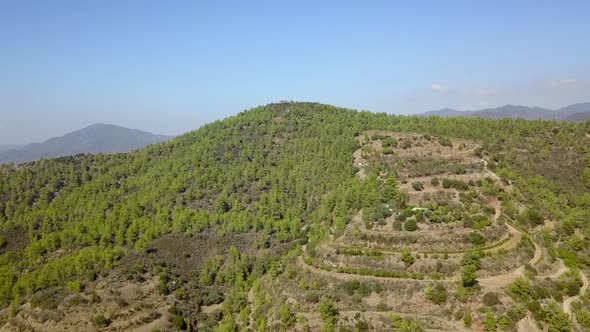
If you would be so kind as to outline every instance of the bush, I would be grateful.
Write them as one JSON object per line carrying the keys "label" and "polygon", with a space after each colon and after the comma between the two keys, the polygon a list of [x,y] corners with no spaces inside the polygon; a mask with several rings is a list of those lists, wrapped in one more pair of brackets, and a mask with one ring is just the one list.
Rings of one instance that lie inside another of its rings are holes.
{"label": "bush", "polygon": [[546,312],[547,312],[548,332],[563,332],[572,330],[572,324],[570,318],[566,313],[561,310],[561,307],[554,302],[551,302],[548,306]]}
{"label": "bush", "polygon": [[469,235],[469,240],[473,245],[477,246],[481,246],[485,245],[486,240],[485,237],[478,232],[471,232]]}
{"label": "bush", "polygon": [[406,264],[404,265],[408,266],[412,265],[415,261],[416,260],[414,256],[412,256],[411,252],[408,250],[404,250],[402,254],[402,258],[400,259]]}
{"label": "bush", "polygon": [[407,318],[403,318],[400,314],[394,314],[390,317],[391,323],[391,327],[395,329],[396,331],[401,332],[422,332],[425,330],[421,327],[420,323],[412,319]]}
{"label": "bush", "polygon": [[305,299],[307,302],[314,303],[318,303],[320,298],[318,293],[316,292],[309,292],[305,295]]}
{"label": "bush", "polygon": [[440,284],[437,284],[433,287],[429,287],[426,292],[426,298],[435,304],[439,305],[446,302],[447,298],[447,292],[444,286],[444,285]]}
{"label": "bush", "polygon": [[67,288],[73,292],[79,293],[79,292],[83,291],[84,287],[83,288],[83,283],[81,280],[77,279],[67,283]]}
{"label": "bush", "polygon": [[285,304],[283,304],[279,309],[279,317],[283,325],[288,328],[292,328],[295,325],[296,321],[296,317],[289,306]]}
{"label": "bush", "polygon": [[444,137],[440,137],[438,138],[439,144],[441,144],[443,146],[451,147],[453,146],[451,140],[448,138]]}
{"label": "bush", "polygon": [[501,304],[501,302],[499,299],[497,294],[492,292],[488,292],[483,295],[483,299],[482,300],[484,305],[488,307],[495,306],[493,305]]}
{"label": "bush", "polygon": [[479,251],[475,252],[469,252],[464,255],[461,261],[461,265],[465,267],[465,266],[469,266],[471,265],[478,269],[481,267],[481,259],[483,255],[483,253]]}
{"label": "bush", "polygon": [[544,223],[544,220],[537,210],[529,209],[528,209],[526,213],[525,217],[533,227],[534,226],[540,225]]}
{"label": "bush", "polygon": [[464,323],[465,327],[470,328],[472,326],[473,320],[471,313],[467,313],[463,318]]}
{"label": "bush", "polygon": [[424,186],[422,182],[418,181],[414,182],[412,184],[413,189],[417,191],[422,191],[424,188]]}
{"label": "bush", "polygon": [[569,296],[575,296],[579,294],[582,283],[581,278],[580,280],[579,274],[570,272],[562,276],[560,282],[563,293]]}
{"label": "bush", "polygon": [[93,321],[96,327],[97,326],[99,328],[105,328],[109,326],[111,322],[111,320],[103,315],[102,314],[100,315],[95,316]]}
{"label": "bush", "polygon": [[579,309],[581,310],[576,311],[575,315],[577,320],[582,326],[588,330],[590,330],[590,313],[588,310],[584,309]]}
{"label": "bush", "polygon": [[512,284],[509,289],[509,293],[515,298],[522,301],[526,301],[530,298],[532,294],[530,281],[524,278],[520,278]]}
{"label": "bush", "polygon": [[406,221],[407,217],[406,214],[402,213],[401,213],[399,214],[395,217],[396,222],[397,221],[402,222]]}
{"label": "bush", "polygon": [[445,189],[449,189],[451,186],[451,180],[450,180],[446,178],[442,180],[442,184]]}
{"label": "bush", "polygon": [[484,330],[487,331],[496,331],[497,329],[497,321],[496,317],[494,313],[490,311],[489,310],[485,317],[484,322]]}
{"label": "bush", "polygon": [[440,182],[438,178],[436,177],[435,177],[431,179],[431,185],[435,187],[439,186]]}
{"label": "bush", "polygon": [[385,147],[397,147],[397,140],[391,137],[387,137],[382,141],[382,145],[385,149]]}
{"label": "bush", "polygon": [[418,230],[418,226],[416,221],[413,219],[409,219],[411,220],[407,220],[404,224],[404,230],[412,232]]}
{"label": "bush", "polygon": [[473,265],[467,265],[469,266],[465,266],[463,270],[461,275],[462,285],[467,288],[475,286],[477,284],[476,273],[477,269],[478,268]]}
{"label": "bush", "polygon": [[320,317],[321,316],[324,323],[324,329],[329,329],[326,327],[335,327],[337,321],[338,311],[334,303],[331,299],[325,298],[321,302],[319,306]]}

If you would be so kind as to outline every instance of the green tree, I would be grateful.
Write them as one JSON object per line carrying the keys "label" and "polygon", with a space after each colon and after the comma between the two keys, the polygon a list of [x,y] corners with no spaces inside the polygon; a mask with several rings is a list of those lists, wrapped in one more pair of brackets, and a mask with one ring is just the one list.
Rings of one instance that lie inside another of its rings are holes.
{"label": "green tree", "polygon": [[488,311],[484,319],[484,327],[485,331],[489,331],[492,332],[497,330],[497,319],[494,313],[490,311]]}
{"label": "green tree", "polygon": [[567,332],[572,331],[572,324],[570,319],[568,315],[561,310],[560,306],[554,302],[550,302],[546,310],[547,314],[548,330],[550,332]]}
{"label": "green tree", "polygon": [[402,251],[402,255],[401,259],[403,263],[404,262],[406,266],[410,266],[414,263],[416,259],[407,248]]}
{"label": "green tree", "polygon": [[509,291],[512,296],[521,301],[527,301],[531,296],[532,292],[531,288],[531,284],[529,280],[524,278],[519,278],[509,287]]}
{"label": "green tree", "polygon": [[327,298],[321,300],[319,307],[319,312],[324,324],[323,331],[334,331],[335,329],[338,318],[338,311],[336,306],[332,300]]}
{"label": "green tree", "polygon": [[477,267],[473,265],[468,265],[463,268],[463,270],[461,276],[462,285],[465,287],[469,288],[475,286],[477,283],[476,275]]}
{"label": "green tree", "polygon": [[285,327],[289,329],[293,327],[294,326],[296,322],[296,318],[295,314],[291,311],[291,309],[288,304],[283,304],[279,309],[279,317],[282,323]]}

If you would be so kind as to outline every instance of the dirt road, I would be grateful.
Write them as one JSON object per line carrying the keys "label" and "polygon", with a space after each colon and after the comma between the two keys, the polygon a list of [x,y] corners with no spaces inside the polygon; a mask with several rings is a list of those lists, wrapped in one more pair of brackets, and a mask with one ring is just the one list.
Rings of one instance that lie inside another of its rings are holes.
{"label": "dirt road", "polygon": [[580,276],[582,280],[582,286],[578,295],[565,299],[563,303],[563,311],[571,317],[569,318],[573,318],[573,314],[571,306],[573,302],[577,300],[582,296],[584,295],[589,285],[587,276],[582,272],[580,272]]}

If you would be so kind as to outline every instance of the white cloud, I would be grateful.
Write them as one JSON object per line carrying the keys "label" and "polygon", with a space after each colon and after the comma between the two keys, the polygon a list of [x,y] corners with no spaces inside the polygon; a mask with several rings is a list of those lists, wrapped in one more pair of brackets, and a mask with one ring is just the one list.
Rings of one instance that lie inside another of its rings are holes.
{"label": "white cloud", "polygon": [[468,89],[464,90],[464,94],[466,95],[477,96],[494,96],[496,95],[496,91],[494,89],[486,88],[479,88],[477,89]]}
{"label": "white cloud", "polygon": [[562,79],[560,80],[546,80],[545,82],[548,86],[555,87],[569,87],[577,85],[580,81],[576,79]]}
{"label": "white cloud", "polygon": [[431,87],[432,91],[433,91],[441,93],[445,93],[449,91],[448,87],[438,84],[432,84]]}

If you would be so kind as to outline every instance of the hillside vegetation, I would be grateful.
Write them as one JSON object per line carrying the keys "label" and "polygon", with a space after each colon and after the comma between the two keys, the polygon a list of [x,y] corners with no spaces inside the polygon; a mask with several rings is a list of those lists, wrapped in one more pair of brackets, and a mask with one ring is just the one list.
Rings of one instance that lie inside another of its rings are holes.
{"label": "hillside vegetation", "polygon": [[[92,327],[130,328],[144,325],[164,329],[235,330],[313,329],[334,330],[337,326],[362,330],[383,313],[389,315],[397,311],[366,299],[400,288],[373,280],[359,283],[320,273],[352,272],[322,270],[316,265],[318,280],[301,272],[299,255],[323,248],[321,243],[338,238],[354,225],[361,225],[360,216],[375,216],[362,221],[369,226],[405,213],[418,230],[435,228],[421,217],[407,214],[416,201],[404,191],[428,191],[434,180],[410,186],[412,177],[434,176],[427,171],[438,168],[445,189],[472,192],[474,198],[457,210],[475,216],[475,232],[491,238],[472,235],[456,254],[464,255],[473,247],[489,248],[516,235],[521,241],[505,250],[534,250],[533,244],[543,248],[541,260],[548,266],[562,262],[571,274],[560,277],[568,291],[564,296],[580,296],[574,307],[580,325],[588,322],[590,299],[576,288],[576,273],[587,270],[590,265],[590,123],[468,118],[410,117],[362,112],[314,103],[280,103],[254,108],[171,140],[135,152],[107,155],[78,155],[20,165],[0,165],[0,308],[0,326],[10,329],[27,326],[20,313],[33,308],[66,314],[78,306],[88,306],[92,316],[79,318]],[[499,330],[505,316],[513,320],[505,328],[515,328],[516,321],[530,313],[539,324],[552,327],[565,315],[556,304],[563,300],[555,294],[538,297],[535,277],[498,289],[487,300],[523,305],[516,319],[503,310],[474,312],[473,323]],[[463,328],[472,316],[461,308],[461,294],[470,294],[480,306],[482,295],[469,275],[481,258],[469,251],[469,256],[452,258],[464,269],[462,285],[422,284],[415,280],[406,281],[438,305],[458,301],[444,313]],[[153,310],[148,319],[123,325],[123,312],[137,313],[134,303],[120,304],[126,292],[101,294],[105,279],[131,283],[136,290],[155,289],[169,310]],[[412,133],[425,139],[434,138],[442,148],[463,143],[473,161],[442,160],[436,153],[416,159],[404,152],[404,134],[361,139],[373,132]],[[372,328],[419,332],[420,324],[441,328],[450,320],[430,313],[406,312]],[[499,180],[469,184],[445,175],[445,170],[498,174]],[[429,250],[415,249],[418,244],[399,249],[408,270],[383,276],[401,281],[411,273],[412,258]],[[385,153],[404,157],[396,165],[381,158]],[[434,214],[450,223],[460,221],[442,214],[433,204]],[[364,149],[363,168],[355,163],[355,153]],[[372,313],[362,313],[359,303],[378,308]],[[501,204],[501,216],[484,204]],[[361,266],[354,271],[367,275],[376,272]],[[513,256],[516,265],[531,258]],[[356,247],[352,255],[369,254]],[[343,287],[352,299],[341,297]],[[378,151],[363,147],[371,145],[380,147]],[[305,292],[305,298],[288,295]]]}

